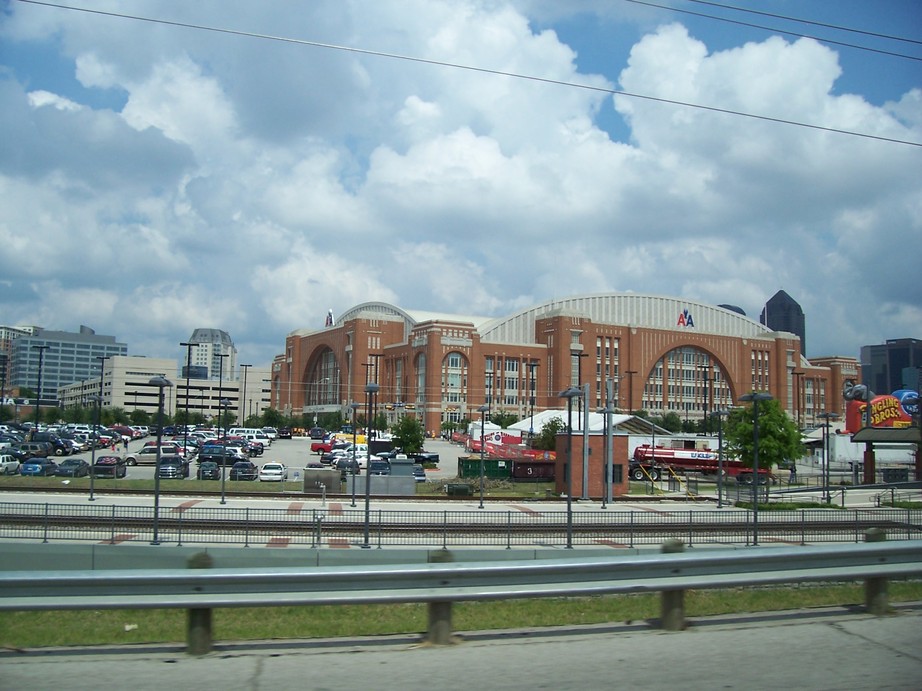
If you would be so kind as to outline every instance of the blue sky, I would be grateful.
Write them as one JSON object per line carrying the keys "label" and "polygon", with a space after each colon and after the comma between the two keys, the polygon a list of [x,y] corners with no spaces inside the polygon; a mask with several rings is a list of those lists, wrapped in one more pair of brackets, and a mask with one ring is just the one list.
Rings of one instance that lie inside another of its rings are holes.
{"label": "blue sky", "polygon": [[[860,345],[920,336],[922,288],[917,278],[922,238],[922,146],[863,138],[465,70],[79,12],[11,0],[0,13],[0,117],[7,136],[0,143],[0,299],[3,322],[74,331],[83,323],[128,343],[131,354],[182,357],[178,344],[201,326],[230,332],[244,361],[267,365],[291,330],[321,328],[328,308],[337,314],[362,301],[383,300],[411,309],[496,316],[564,295],[621,291],[677,296],[713,304],[737,303],[755,320],[765,300],[782,288],[803,305],[807,318],[807,355],[857,355]],[[197,2],[69,0],[66,5],[186,23],[359,48],[630,92],[922,144],[922,11],[915,0],[737,0],[733,6],[906,39],[897,41],[680,0],[656,3],[902,54],[899,58],[620,0],[362,0],[321,2],[210,0]]]}

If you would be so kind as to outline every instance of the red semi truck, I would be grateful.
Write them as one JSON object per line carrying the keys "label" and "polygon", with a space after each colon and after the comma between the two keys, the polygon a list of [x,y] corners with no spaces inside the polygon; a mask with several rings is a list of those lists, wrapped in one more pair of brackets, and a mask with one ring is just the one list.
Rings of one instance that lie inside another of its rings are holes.
{"label": "red semi truck", "polygon": [[[738,460],[724,458],[720,464],[717,452],[709,449],[691,449],[669,448],[658,446],[653,448],[647,443],[635,448],[630,462],[629,473],[633,480],[645,480],[648,476],[655,481],[660,479],[665,469],[670,468],[677,473],[696,472],[711,475],[717,475],[721,466],[725,476],[736,478],[738,482],[749,483],[752,479],[752,469]],[[768,483],[771,474],[765,469],[759,469],[760,484]]]}

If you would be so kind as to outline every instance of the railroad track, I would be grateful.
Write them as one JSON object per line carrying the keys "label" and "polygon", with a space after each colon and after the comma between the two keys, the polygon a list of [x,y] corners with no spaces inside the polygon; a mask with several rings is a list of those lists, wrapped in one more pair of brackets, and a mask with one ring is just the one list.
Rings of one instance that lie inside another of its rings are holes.
{"label": "railroad track", "polygon": [[[283,518],[240,518],[238,510],[234,516],[194,518],[164,510],[157,523],[162,535],[182,536],[189,542],[195,537],[220,536],[220,541],[234,541],[233,536],[286,536],[294,540],[321,535],[332,540],[354,537],[364,532],[365,522],[360,509],[341,515],[332,515],[325,511],[313,510]],[[372,516],[370,527],[377,539],[393,539],[404,545],[407,538],[451,534],[453,539],[485,539],[485,544],[494,544],[497,538],[515,535],[517,541],[554,540],[566,535],[569,528],[560,516],[550,520],[547,514],[536,520],[510,522],[504,514],[493,514],[497,519],[465,520],[462,515],[440,523],[441,512],[432,512],[432,522],[409,521],[379,520]],[[706,521],[663,520],[635,522],[612,520],[612,513],[601,521],[582,513],[569,529],[576,540],[644,540],[655,536],[690,537],[692,542],[728,542],[751,533],[753,524],[744,515],[732,520]],[[90,539],[104,535],[145,535],[153,532],[153,513],[148,509],[146,514],[118,515],[56,514],[32,515],[17,513],[0,513],[4,533],[40,533],[70,539]],[[759,532],[764,538],[792,542],[859,540],[867,529],[878,528],[899,539],[922,539],[922,525],[890,518],[867,516],[847,520],[759,520]]]}

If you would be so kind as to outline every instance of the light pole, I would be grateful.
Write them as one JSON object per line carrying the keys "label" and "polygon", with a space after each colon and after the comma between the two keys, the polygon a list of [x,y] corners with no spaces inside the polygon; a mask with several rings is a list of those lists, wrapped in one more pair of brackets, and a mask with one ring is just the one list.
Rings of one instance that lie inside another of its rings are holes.
{"label": "light pole", "polygon": [[567,464],[566,468],[567,488],[567,522],[566,549],[572,549],[573,529],[572,499],[572,403],[574,398],[582,398],[582,389],[579,387],[571,386],[559,394],[559,397],[567,399],[568,422],[567,427]]}
{"label": "light pole", "polygon": [[603,495],[601,509],[607,509],[608,504],[613,501],[612,492],[613,445],[613,423],[612,416],[615,412],[611,404],[611,396],[609,396],[609,405],[605,408],[598,411],[605,416],[604,418],[604,465]]}
{"label": "light pole", "polygon": [[486,414],[489,410],[489,406],[485,403],[476,410],[481,413],[480,455],[480,498],[479,509],[484,509],[484,466],[485,444],[485,436],[484,431]]}
{"label": "light pole", "polygon": [[41,397],[43,366],[43,361],[44,351],[51,347],[47,345],[31,345],[32,349],[37,349],[39,353],[38,375],[37,380],[37,387],[35,403],[35,417],[33,434],[39,430],[39,409]]}
{"label": "light pole", "polygon": [[[219,359],[219,387],[218,391],[219,407],[219,416],[220,414],[220,404],[223,399],[223,366],[224,358],[229,357],[229,354],[220,353],[214,356]],[[220,430],[220,423],[219,428]]]}
{"label": "light pole", "polygon": [[829,441],[829,436],[830,420],[836,420],[840,416],[834,412],[820,412],[816,416],[824,421],[822,425],[823,431],[823,466],[824,488],[824,500],[826,504],[831,504],[831,496],[830,485],[831,481],[830,476]]}
{"label": "light pole", "polygon": [[729,415],[729,411],[725,409],[718,409],[712,415],[718,416],[718,464],[717,487],[718,498],[717,505],[718,509],[722,508],[723,480],[723,460],[722,437],[722,419]]}
{"label": "light pole", "polygon": [[230,402],[225,397],[219,400],[219,431],[221,434],[221,466],[222,470],[221,477],[221,497],[220,504],[226,504],[225,485],[225,481],[227,461],[227,445],[226,424],[222,427],[222,422],[224,424],[228,406]]}
{"label": "light pole", "polygon": [[191,351],[192,347],[198,347],[198,343],[186,342],[181,342],[179,345],[187,348],[187,352],[185,378],[186,382],[185,389],[185,412],[183,444],[184,454],[188,454],[188,438],[189,416],[189,395],[190,381]]}
{"label": "light pole", "polygon": [[158,388],[158,423],[156,457],[154,479],[155,483],[154,498],[153,537],[150,545],[159,545],[159,508],[160,486],[160,468],[164,402],[164,389],[172,387],[172,383],[163,376],[160,376],[149,379],[149,384]]}
{"label": "light pole", "polygon": [[240,409],[240,422],[242,423],[247,419],[246,410],[247,388],[246,389],[247,381],[247,370],[253,365],[247,364],[242,364],[238,367],[243,370],[243,388],[242,395],[238,397],[241,399],[238,401]]}
{"label": "light pole", "polygon": [[530,445],[534,437],[534,410],[536,397],[535,380],[534,372],[539,363],[535,362],[529,362],[528,365],[530,373],[530,392],[529,401],[530,409],[529,432],[529,439]]}
{"label": "light pole", "polygon": [[[96,469],[95,464],[97,441],[99,437],[98,432],[100,421],[101,396],[92,396],[91,398],[95,399],[96,406],[94,418],[95,422],[93,432],[91,436],[91,458],[89,478],[90,489],[89,496],[89,501],[95,501],[94,490],[94,481]],[[113,473],[113,479],[117,479],[117,465]]]}
{"label": "light pole", "polygon": [[[371,464],[369,455],[369,459],[366,463],[365,502],[364,529],[364,542],[361,548],[366,549],[371,548],[370,541],[370,504]],[[371,382],[365,385],[366,403],[368,412],[369,442],[372,440],[373,433],[371,427],[373,423],[372,419],[374,408],[374,398],[379,389],[378,383]],[[372,445],[369,443],[369,451]]]}
{"label": "light pole", "polygon": [[[103,385],[104,364],[105,360],[109,359],[109,356],[95,356],[100,363],[100,370],[99,389],[98,396],[93,397],[96,399],[95,421],[91,438],[92,445],[91,454],[90,485],[90,490],[89,501],[95,501],[94,491],[95,463],[95,454],[98,443],[102,401],[103,401]],[[115,467],[113,479],[117,479],[117,466]]]}
{"label": "light pole", "polygon": [[758,504],[759,466],[758,450],[759,428],[759,414],[758,405],[760,401],[767,401],[772,399],[771,394],[763,392],[751,392],[740,397],[740,400],[746,402],[752,402],[753,406],[753,463],[752,486],[753,518],[753,546],[758,545]]}
{"label": "light pole", "polygon": [[352,477],[351,488],[351,507],[356,507],[355,496],[356,468],[356,449],[357,439],[356,416],[357,410],[360,406],[360,404],[356,402],[349,404],[352,411],[352,429],[353,437],[352,456],[351,473]]}
{"label": "light pole", "polygon": [[715,410],[712,414],[717,416],[717,509],[723,509],[724,479],[724,418],[730,414],[730,411],[725,408],[719,410]]}

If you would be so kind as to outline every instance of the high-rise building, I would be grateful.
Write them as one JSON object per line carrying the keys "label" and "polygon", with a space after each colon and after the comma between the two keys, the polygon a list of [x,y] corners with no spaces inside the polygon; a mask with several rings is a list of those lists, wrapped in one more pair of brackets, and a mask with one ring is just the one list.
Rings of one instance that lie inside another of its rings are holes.
{"label": "high-rise building", "polygon": [[[100,376],[100,358],[127,354],[127,344],[117,342],[114,336],[97,335],[93,329],[81,325],[79,332],[54,331],[36,328],[33,333],[25,333],[10,341],[11,359],[9,376],[12,387],[24,387],[35,391],[41,401],[57,401],[59,387]],[[39,378],[42,382],[39,391]]]}
{"label": "high-rise building", "polygon": [[804,313],[800,305],[783,290],[779,290],[765,305],[760,316],[760,323],[775,331],[781,331],[795,334],[800,338],[802,355],[806,356],[805,319]]}
{"label": "high-rise building", "polygon": [[922,384],[920,377],[922,370],[922,340],[911,338],[889,339],[883,344],[862,346],[860,350],[860,358],[862,374],[862,383],[866,383],[875,394],[887,394],[900,389],[918,389]]}
{"label": "high-rise building", "polygon": [[[229,334],[223,330],[208,328],[196,328],[187,343],[193,343],[197,345],[191,349],[189,374],[190,378],[209,379],[223,379],[229,381],[236,378],[234,374],[237,370],[237,350]],[[187,356],[185,348],[182,350],[182,361],[184,364]]]}

